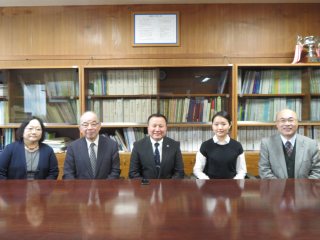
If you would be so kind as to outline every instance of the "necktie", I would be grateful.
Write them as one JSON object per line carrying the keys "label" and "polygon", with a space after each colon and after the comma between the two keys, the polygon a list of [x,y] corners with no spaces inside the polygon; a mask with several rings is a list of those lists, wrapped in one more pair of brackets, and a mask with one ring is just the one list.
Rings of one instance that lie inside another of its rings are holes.
{"label": "necktie", "polygon": [[290,157],[292,153],[293,150],[292,145],[290,141],[287,141],[285,144],[285,148],[288,156]]}
{"label": "necktie", "polygon": [[91,166],[93,175],[95,175],[96,171],[96,157],[94,149],[95,143],[91,143],[90,146],[90,156],[89,154]]}
{"label": "necktie", "polygon": [[159,143],[156,143],[154,144],[155,146],[154,158],[156,166],[158,169],[159,171],[160,165],[160,157],[159,148],[158,150]]}

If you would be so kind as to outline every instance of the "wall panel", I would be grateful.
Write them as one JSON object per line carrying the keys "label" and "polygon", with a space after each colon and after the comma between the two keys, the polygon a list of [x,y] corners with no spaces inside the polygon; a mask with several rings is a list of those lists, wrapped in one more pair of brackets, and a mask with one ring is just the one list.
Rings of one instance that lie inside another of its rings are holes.
{"label": "wall panel", "polygon": [[[197,5],[164,5],[100,6],[44,7],[0,8],[0,66],[21,65],[71,65],[106,64],[141,64],[145,63],[159,65],[170,62],[174,64],[195,64],[274,62],[291,62],[295,43],[296,35],[320,35],[320,18],[318,11],[320,4],[201,4]],[[181,47],[131,47],[131,15],[132,11],[179,11],[181,26]]]}

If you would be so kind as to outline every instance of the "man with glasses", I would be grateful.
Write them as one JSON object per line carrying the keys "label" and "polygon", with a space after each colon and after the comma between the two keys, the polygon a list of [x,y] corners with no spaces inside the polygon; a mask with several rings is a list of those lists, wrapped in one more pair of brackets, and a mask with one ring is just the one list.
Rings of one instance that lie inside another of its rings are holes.
{"label": "man with glasses", "polygon": [[98,119],[96,113],[89,111],[83,114],[80,119],[80,132],[83,137],[73,142],[68,146],[64,167],[64,172],[63,179],[114,179],[119,178],[120,172],[120,163],[117,143],[106,136],[98,135],[101,128],[101,124]]}
{"label": "man with glasses", "polygon": [[279,133],[263,139],[262,138],[260,150],[259,173],[261,178],[266,179],[273,179],[277,178],[281,179],[294,178],[305,178],[316,179],[320,178],[320,158],[318,146],[316,141],[297,133],[298,123],[297,114],[293,111],[289,109],[284,109],[277,113],[276,118],[276,126]]}

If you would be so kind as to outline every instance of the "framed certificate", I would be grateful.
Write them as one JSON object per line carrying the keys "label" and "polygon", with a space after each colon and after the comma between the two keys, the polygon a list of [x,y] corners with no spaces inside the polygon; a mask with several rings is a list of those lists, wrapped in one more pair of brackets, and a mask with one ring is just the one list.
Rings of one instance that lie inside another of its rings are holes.
{"label": "framed certificate", "polygon": [[179,12],[157,13],[143,13],[133,13],[132,16],[133,43],[133,46],[180,46],[179,31]]}

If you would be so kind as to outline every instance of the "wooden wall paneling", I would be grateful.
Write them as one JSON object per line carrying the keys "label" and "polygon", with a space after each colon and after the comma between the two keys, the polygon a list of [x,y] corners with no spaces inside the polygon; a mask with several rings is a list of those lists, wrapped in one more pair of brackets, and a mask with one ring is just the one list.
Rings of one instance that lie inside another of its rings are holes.
{"label": "wooden wall paneling", "polygon": [[[138,64],[147,59],[154,60],[155,65],[163,63],[167,59],[177,59],[175,64],[179,64],[179,59],[207,59],[209,63],[213,59],[219,59],[220,63],[235,63],[241,61],[246,61],[252,63],[256,61],[273,62],[280,61],[291,62],[297,34],[306,35],[320,35],[318,26],[320,22],[318,11],[320,4],[199,4],[195,5],[174,5],[90,6],[58,7],[39,7],[1,8],[0,23],[0,35],[5,37],[0,38],[0,60],[20,60],[20,64],[30,64],[24,59],[52,60],[56,59],[65,60],[82,60],[82,64],[95,64],[95,59],[106,60],[121,60],[130,59],[129,63],[134,63]],[[131,47],[131,15],[132,11],[179,11],[181,23],[181,45],[177,47]]]}

